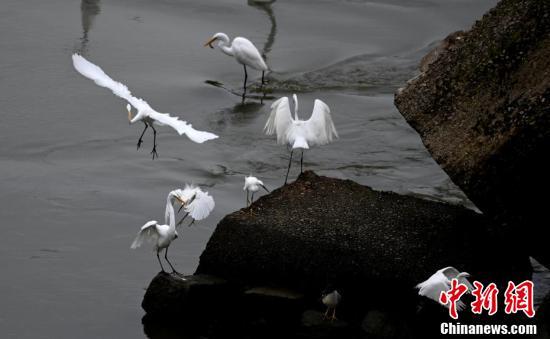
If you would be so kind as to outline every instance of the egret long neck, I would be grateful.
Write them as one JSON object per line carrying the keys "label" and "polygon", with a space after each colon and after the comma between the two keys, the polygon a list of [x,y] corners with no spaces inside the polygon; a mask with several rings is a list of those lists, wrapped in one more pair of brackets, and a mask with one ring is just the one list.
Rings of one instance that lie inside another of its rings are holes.
{"label": "egret long neck", "polygon": [[226,42],[222,41],[221,40],[218,46],[222,51],[222,52],[229,56],[234,56],[234,54],[232,46],[228,46]]}
{"label": "egret long neck", "polygon": [[296,95],[294,93],[293,97],[294,101],[294,110],[295,120],[297,121],[299,120],[298,113],[298,100]]}
{"label": "egret long neck", "polygon": [[170,196],[167,196],[167,201],[165,213],[165,222],[169,222],[168,223],[171,229],[175,229],[175,212],[173,206],[172,200]]}

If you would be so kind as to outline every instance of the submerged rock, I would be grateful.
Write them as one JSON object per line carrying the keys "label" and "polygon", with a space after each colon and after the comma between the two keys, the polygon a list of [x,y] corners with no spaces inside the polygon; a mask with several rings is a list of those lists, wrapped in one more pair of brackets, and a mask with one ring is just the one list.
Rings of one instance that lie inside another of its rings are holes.
{"label": "submerged rock", "polygon": [[540,197],[550,190],[550,161],[547,153],[550,148],[550,1],[526,0],[502,0],[467,32],[452,33],[422,64],[422,73],[410,81],[406,87],[399,90],[395,99],[396,106],[406,119],[419,133],[424,143],[434,158],[483,213],[495,219],[503,231],[515,232],[514,236],[506,241],[517,251],[527,252],[546,265],[550,265],[550,253],[547,249],[546,225],[546,200]]}

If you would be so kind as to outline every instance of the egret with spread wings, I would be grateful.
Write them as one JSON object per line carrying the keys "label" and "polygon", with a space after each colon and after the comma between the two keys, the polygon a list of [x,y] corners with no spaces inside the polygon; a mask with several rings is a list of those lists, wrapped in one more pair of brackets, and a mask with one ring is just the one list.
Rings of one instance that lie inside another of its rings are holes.
{"label": "egret with spread wings", "polygon": [[[80,55],[74,53],[72,57],[74,67],[80,74],[92,80],[99,86],[110,89],[114,94],[124,99],[129,103],[126,107],[128,112],[128,119],[131,124],[141,120],[145,126],[137,144],[138,150],[142,143],[142,139],[145,132],[150,126],[153,130],[154,136],[154,144],[151,152],[153,159],[158,156],[156,148],[156,130],[154,125],[169,126],[176,130],[179,135],[185,134],[188,138],[197,143],[202,143],[206,141],[218,138],[218,136],[212,133],[196,130],[188,123],[166,113],[160,113],[156,111],[144,100],[133,96],[128,88],[123,84],[112,79],[98,66],[90,62]],[[132,117],[131,105],[137,110],[136,116]]]}
{"label": "egret with spread wings", "polygon": [[265,72],[269,69],[263,58],[258,50],[251,41],[243,37],[235,37],[231,43],[229,37],[224,33],[216,33],[206,42],[204,46],[209,46],[210,48],[214,48],[213,43],[217,41],[217,45],[224,54],[234,57],[237,62],[243,65],[245,75],[243,88],[246,92],[247,74],[247,66],[248,66],[254,69],[262,71],[262,84],[263,86]]}
{"label": "egret with spread wings", "polygon": [[283,97],[274,102],[271,106],[271,112],[264,128],[267,135],[277,134],[277,144],[288,145],[291,149],[290,157],[287,172],[285,180],[286,185],[291,165],[293,153],[294,149],[301,149],[301,174],[303,170],[303,150],[315,146],[328,144],[338,135],[331,117],[330,108],[323,101],[316,99],[311,117],[307,120],[300,120],[298,116],[298,101],[295,93],[293,96],[295,106],[294,109],[294,118],[292,118],[290,106],[288,97]]}
{"label": "egret with spread wings", "polygon": [[182,204],[179,210],[183,209],[186,213],[182,219],[177,223],[179,227],[188,215],[192,218],[192,222],[187,226],[191,226],[197,219],[199,221],[207,218],[214,208],[215,204],[213,197],[207,192],[202,191],[201,188],[193,185],[186,185],[184,189],[179,189],[174,191],[179,198]]}
{"label": "egret with spread wings", "polygon": [[153,242],[157,257],[163,273],[165,271],[159,255],[163,248],[165,251],[165,259],[172,269],[172,273],[178,273],[167,257],[168,248],[173,240],[179,237],[176,230],[174,204],[176,200],[183,205],[184,203],[182,199],[178,194],[177,190],[170,192],[167,197],[165,213],[165,224],[160,224],[155,220],[148,221],[145,225],[142,226],[131,246],[132,249],[138,248],[146,241]]}
{"label": "egret with spread wings", "polygon": [[[451,287],[451,283],[452,279],[457,279],[459,283],[466,285],[467,289],[467,293],[471,293],[475,289],[467,279],[470,275],[465,272],[459,272],[455,267],[450,266],[439,270],[431,276],[425,281],[415,286],[419,290],[418,294],[426,297],[440,303],[440,298],[441,292],[447,292]],[[456,304],[458,311],[462,311],[466,306],[463,301],[458,300]],[[449,309],[449,304],[441,304]]]}

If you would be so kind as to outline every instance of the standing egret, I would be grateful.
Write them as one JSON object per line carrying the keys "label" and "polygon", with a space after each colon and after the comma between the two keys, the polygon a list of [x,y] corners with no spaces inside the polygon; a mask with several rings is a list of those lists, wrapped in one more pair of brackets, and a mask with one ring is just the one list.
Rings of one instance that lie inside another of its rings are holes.
{"label": "standing egret", "polygon": [[327,308],[326,312],[324,313],[324,317],[325,319],[329,317],[329,311],[331,314],[330,318],[332,322],[333,321],[337,319],[336,316],[336,308],[340,302],[341,300],[341,296],[337,290],[333,290],[332,292],[328,293],[322,295],[322,302]]}
{"label": "standing egret", "polygon": [[294,118],[292,118],[288,97],[283,97],[274,102],[271,106],[271,112],[264,128],[267,135],[277,134],[277,144],[285,144],[291,147],[290,157],[285,181],[286,185],[291,165],[292,157],[294,149],[301,149],[301,174],[303,171],[303,150],[314,146],[327,144],[332,142],[334,136],[339,138],[331,117],[330,108],[321,100],[315,98],[313,111],[311,117],[307,120],[300,120],[298,116],[298,101],[295,93],[293,97],[295,105],[294,114]]}
{"label": "standing egret", "polygon": [[165,271],[159,256],[161,250],[165,248],[165,259],[172,269],[173,273],[178,273],[169,260],[167,255],[169,247],[172,241],[178,237],[175,225],[175,214],[173,205],[176,200],[183,204],[184,203],[181,197],[176,194],[179,192],[173,191],[168,194],[166,204],[165,221],[169,224],[160,225],[156,220],[151,220],[142,226],[131,246],[132,249],[136,249],[142,245],[144,241],[154,242],[154,249],[156,252],[157,258],[163,272]]}
{"label": "standing egret", "polygon": [[[471,283],[465,278],[471,276],[465,272],[460,272],[455,268],[450,266],[439,270],[431,276],[425,281],[420,283],[415,287],[419,290],[418,294],[433,300],[441,304],[439,300],[441,293],[450,290],[452,279],[457,279],[459,283],[465,284],[468,289],[466,293],[471,293],[474,289]],[[466,306],[462,301],[458,300],[456,304],[458,311],[462,311]],[[449,304],[442,305],[449,308]]]}
{"label": "standing egret", "polygon": [[183,218],[179,221],[177,225],[180,226],[187,216],[191,216],[193,220],[188,226],[190,226],[197,220],[199,221],[205,219],[211,213],[215,206],[214,199],[206,192],[202,191],[199,187],[187,184],[183,190],[179,189],[174,191],[182,205],[179,210],[183,209],[186,213]]}
{"label": "standing egret", "polygon": [[262,86],[264,83],[264,78],[265,72],[269,69],[263,58],[258,50],[250,40],[242,37],[235,37],[231,43],[229,37],[224,33],[216,33],[203,45],[208,46],[213,49],[215,47],[212,45],[215,41],[219,41],[217,45],[224,54],[234,57],[237,62],[243,65],[245,75],[243,88],[246,93],[247,73],[247,66],[257,70],[262,71]]}
{"label": "standing egret", "polygon": [[[245,177],[245,183],[243,189],[244,190],[246,190],[246,205],[247,207],[253,203],[253,201],[254,193],[260,190],[260,187],[264,189],[265,191],[269,193],[269,191],[263,183],[262,181],[250,175]],[[250,201],[249,198],[249,192],[252,192],[252,195]]]}
{"label": "standing egret", "polygon": [[[137,143],[138,150],[141,145],[143,136],[148,127],[152,127],[154,134],[154,146],[151,152],[153,159],[158,156],[156,149],[156,131],[154,124],[162,126],[167,125],[171,127],[177,131],[179,135],[185,134],[188,138],[197,143],[202,143],[208,140],[219,138],[217,135],[207,132],[195,130],[192,125],[181,120],[177,117],[173,117],[166,113],[160,113],[156,111],[143,99],[134,97],[125,85],[112,79],[98,66],[90,62],[80,55],[74,53],[72,57],[74,68],[82,75],[92,80],[99,86],[108,88],[116,95],[124,99],[129,103],[126,107],[130,124],[140,121],[144,123],[145,127]],[[131,106],[137,109],[137,114],[132,118]]]}

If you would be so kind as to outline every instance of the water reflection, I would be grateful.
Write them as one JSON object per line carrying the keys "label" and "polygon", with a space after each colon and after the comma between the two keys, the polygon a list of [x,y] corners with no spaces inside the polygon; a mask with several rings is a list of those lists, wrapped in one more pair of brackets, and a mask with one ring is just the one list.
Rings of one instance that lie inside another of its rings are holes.
{"label": "water reflection", "polygon": [[82,36],[80,39],[80,45],[77,49],[78,54],[85,54],[87,50],[87,45],[89,40],[88,36],[89,32],[93,25],[95,18],[101,11],[100,6],[100,0],[81,0],[81,16]]}
{"label": "water reflection", "polygon": [[277,32],[277,26],[276,19],[271,6],[276,0],[248,0],[248,5],[256,8],[266,13],[269,19],[271,24],[271,28],[263,49],[262,55],[266,61],[267,59],[267,55],[270,51],[275,41],[275,37]]}

